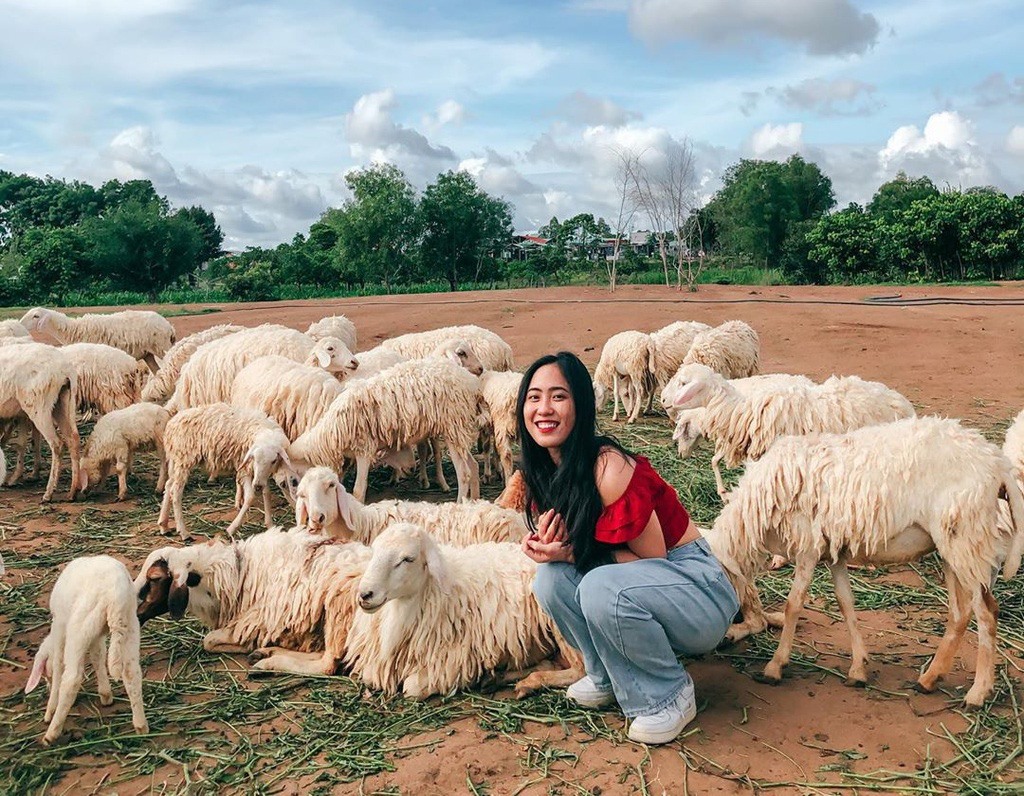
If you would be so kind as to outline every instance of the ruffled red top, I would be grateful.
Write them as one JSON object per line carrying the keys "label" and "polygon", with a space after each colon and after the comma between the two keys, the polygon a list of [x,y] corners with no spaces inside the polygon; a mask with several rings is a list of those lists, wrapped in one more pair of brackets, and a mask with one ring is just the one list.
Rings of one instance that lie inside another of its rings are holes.
{"label": "ruffled red top", "polygon": [[689,523],[689,514],[682,505],[676,492],[649,463],[648,459],[642,456],[634,456],[636,464],[628,486],[621,496],[605,507],[596,524],[595,539],[600,542],[614,545],[626,543],[638,537],[646,527],[653,511],[657,516],[664,535],[666,548],[672,548],[684,535]]}

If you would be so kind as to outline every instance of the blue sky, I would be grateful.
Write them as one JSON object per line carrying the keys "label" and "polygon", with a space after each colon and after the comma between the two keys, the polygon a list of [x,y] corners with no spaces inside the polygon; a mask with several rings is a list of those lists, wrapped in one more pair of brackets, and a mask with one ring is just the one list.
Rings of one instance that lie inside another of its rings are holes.
{"label": "blue sky", "polygon": [[783,159],[796,152],[815,162],[832,178],[839,203],[869,200],[876,187],[901,169],[953,187],[990,184],[1014,195],[1024,190],[1024,5],[1018,0],[596,0],[304,2],[173,0],[0,0],[0,169],[100,183],[107,179],[147,178],[176,205],[201,204],[215,213],[231,247],[278,244],[307,229],[325,208],[345,201],[344,173],[375,161],[394,162],[420,190],[444,170],[464,168],[488,191],[512,201],[519,231],[585,211],[615,219],[617,151],[634,150],[650,157],[685,139],[693,150],[697,173],[695,201],[706,200],[718,186],[724,169],[742,157]]}

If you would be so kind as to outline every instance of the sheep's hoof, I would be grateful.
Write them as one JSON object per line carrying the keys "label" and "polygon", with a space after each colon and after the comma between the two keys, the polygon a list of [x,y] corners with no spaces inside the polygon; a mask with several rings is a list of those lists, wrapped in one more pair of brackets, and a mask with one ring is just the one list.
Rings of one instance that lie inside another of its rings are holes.
{"label": "sheep's hoof", "polygon": [[149,724],[145,722],[140,725],[134,725],[135,731],[139,734],[149,734]]}
{"label": "sheep's hoof", "polygon": [[866,679],[857,678],[853,677],[848,677],[845,681],[845,685],[849,687],[858,688],[866,688],[867,684]]}
{"label": "sheep's hoof", "polygon": [[250,653],[247,657],[247,661],[251,667],[259,662],[267,658],[272,654],[270,650],[265,648],[260,648]]}
{"label": "sheep's hoof", "polygon": [[769,664],[763,672],[753,674],[753,678],[758,682],[771,685],[778,685],[782,680],[781,670],[770,669],[771,664]]}
{"label": "sheep's hoof", "polygon": [[113,704],[114,698],[112,693],[108,693],[106,694],[100,694],[99,697],[100,704],[104,706],[109,706]]}
{"label": "sheep's hoof", "polygon": [[920,693],[927,694],[934,693],[936,686],[934,683],[929,686],[918,680],[918,681],[907,682],[907,687],[911,688]]}
{"label": "sheep's hoof", "polygon": [[42,737],[39,741],[40,745],[44,747],[48,747],[59,737],[55,735],[51,737],[48,733]]}

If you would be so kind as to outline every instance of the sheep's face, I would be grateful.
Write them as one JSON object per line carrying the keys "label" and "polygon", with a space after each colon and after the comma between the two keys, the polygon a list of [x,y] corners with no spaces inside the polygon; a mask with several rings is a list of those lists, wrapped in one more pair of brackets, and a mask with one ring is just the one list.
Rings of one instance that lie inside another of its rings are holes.
{"label": "sheep's face", "polygon": [[393,468],[403,476],[413,469],[417,465],[416,453],[413,447],[408,446],[397,450],[391,449],[384,453],[382,459],[383,463]]}
{"label": "sheep's face", "polygon": [[453,361],[473,374],[477,376],[481,375],[484,369],[473,348],[467,341],[458,341],[450,350],[450,355]]}
{"label": "sheep's face", "polygon": [[254,484],[266,485],[272,477],[280,471],[291,472],[291,464],[286,453],[277,444],[265,443],[258,443],[250,448],[243,460],[243,465],[251,462]]}
{"label": "sheep's face", "polygon": [[375,612],[390,600],[410,599],[422,593],[432,578],[436,580],[444,592],[447,588],[444,567],[437,545],[421,527],[407,523],[397,523],[384,530],[373,543],[372,556],[358,586],[358,599],[360,608],[369,613]]}
{"label": "sheep's face", "polygon": [[44,331],[48,317],[48,312],[45,308],[39,307],[35,307],[27,312],[20,320],[21,324],[30,332],[35,330]]}
{"label": "sheep's face", "polygon": [[672,379],[676,386],[676,391],[672,400],[672,405],[679,409],[691,409],[705,406],[711,396],[716,379],[720,379],[715,372],[706,366],[698,364],[689,364],[682,367]]}
{"label": "sheep's face", "polygon": [[355,372],[358,368],[359,363],[345,344],[339,339],[335,337],[323,337],[316,344],[311,354],[321,368],[336,375],[338,379],[343,379]]}
{"label": "sheep's face", "polygon": [[291,506],[295,506],[297,489],[299,484],[299,476],[295,473],[290,471],[286,468],[280,468],[273,474],[273,479],[284,496]]}
{"label": "sheep's face", "polygon": [[79,488],[83,495],[91,489],[101,483],[109,476],[112,466],[110,462],[103,464],[97,459],[86,457],[80,458],[79,477]]}
{"label": "sheep's face", "polygon": [[607,389],[604,384],[603,384],[595,380],[593,384],[595,399],[595,407],[597,411],[600,411],[605,405],[607,397]]}
{"label": "sheep's face", "polygon": [[700,410],[684,410],[679,415],[673,437],[677,444],[678,453],[681,458],[687,458],[703,434],[700,424]]}
{"label": "sheep's face", "polygon": [[324,467],[314,467],[309,470],[299,482],[296,494],[296,524],[307,528],[315,532],[322,532],[325,526],[333,525],[340,519],[348,531],[352,530],[354,520],[353,513],[354,498],[349,495],[334,472]]}

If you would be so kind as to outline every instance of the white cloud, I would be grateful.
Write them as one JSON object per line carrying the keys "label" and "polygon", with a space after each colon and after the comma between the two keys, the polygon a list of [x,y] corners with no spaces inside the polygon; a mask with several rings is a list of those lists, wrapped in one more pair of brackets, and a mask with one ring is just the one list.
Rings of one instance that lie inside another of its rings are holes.
{"label": "white cloud", "polygon": [[985,157],[975,137],[972,122],[954,111],[944,111],[931,114],[922,131],[916,125],[905,125],[895,130],[878,154],[878,165],[881,178],[887,181],[901,169],[912,175],[925,174],[938,184],[945,182],[953,186],[987,185],[996,181],[997,170],[991,160]]}
{"label": "white cloud", "polygon": [[769,88],[767,93],[778,97],[783,104],[792,108],[814,111],[824,116],[847,115],[864,115],[876,109],[879,104],[871,97],[877,90],[877,86],[851,78],[840,78],[829,80],[818,78],[811,78],[790,86],[786,86],[781,89]]}
{"label": "white cloud", "polygon": [[1011,153],[1019,155],[1024,155],[1024,125],[1017,125],[1012,128],[1006,140],[1006,147]]}
{"label": "white cloud", "polygon": [[755,157],[762,158],[786,157],[801,150],[803,146],[803,125],[797,122],[787,124],[775,125],[767,123],[753,133],[751,137],[750,146]]}
{"label": "white cloud", "polygon": [[459,125],[465,122],[466,118],[466,109],[458,102],[449,98],[440,104],[434,114],[427,115],[424,119],[424,126],[429,128],[436,129],[450,124]]}
{"label": "white cloud", "polygon": [[384,160],[400,163],[410,160],[456,161],[454,151],[445,146],[433,146],[423,134],[393,121],[392,111],[396,106],[395,93],[391,88],[361,96],[345,118],[346,136],[350,143],[351,154],[357,160]]}
{"label": "white cloud", "polygon": [[690,39],[712,45],[741,45],[760,38],[778,39],[803,45],[811,55],[862,53],[875,44],[881,27],[874,15],[859,12],[850,0],[777,0],[771,3],[757,0],[633,0],[629,14],[630,29],[642,40],[652,44],[660,44],[676,39]]}
{"label": "white cloud", "polygon": [[600,125],[621,126],[632,120],[639,119],[642,115],[633,111],[626,110],[607,98],[594,97],[581,90],[577,90],[563,99],[555,110],[555,115],[573,123],[587,125]]}

